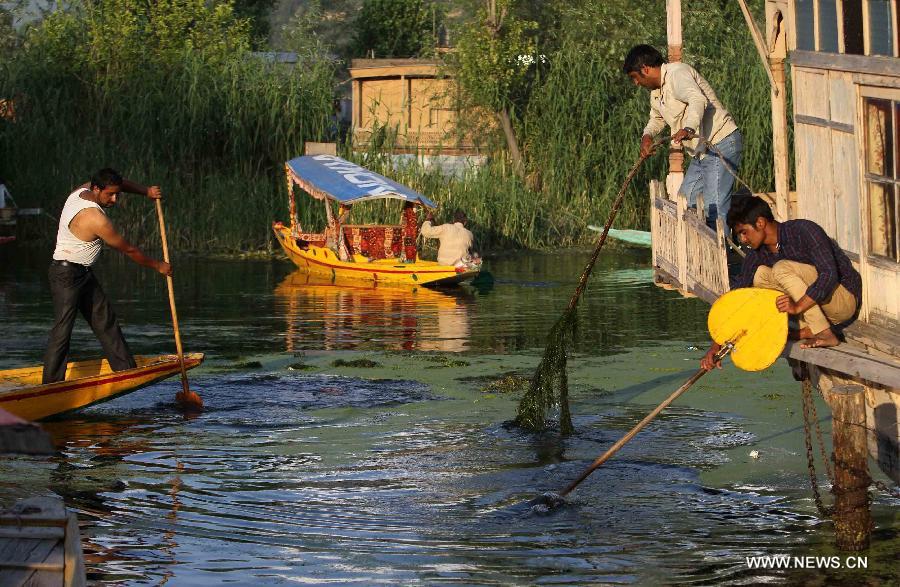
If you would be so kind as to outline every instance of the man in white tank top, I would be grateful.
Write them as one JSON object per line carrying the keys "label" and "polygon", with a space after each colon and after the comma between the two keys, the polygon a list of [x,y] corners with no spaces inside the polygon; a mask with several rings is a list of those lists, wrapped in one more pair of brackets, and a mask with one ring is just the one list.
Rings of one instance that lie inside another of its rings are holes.
{"label": "man in white tank top", "polygon": [[138,264],[154,269],[163,275],[172,275],[172,267],[167,263],[148,257],[122,237],[113,226],[103,209],[114,206],[121,192],[141,194],[153,199],[162,198],[159,186],[145,187],[124,179],[114,170],[106,168],[99,171],[86,183],[69,195],[61,213],[56,245],[48,275],[53,301],[55,321],[50,333],[44,360],[43,384],[64,381],[71,335],[77,311],[83,315],[100,341],[112,369],[118,371],[136,367],[135,361],[121,331],[116,317],[100,285],[91,269],[102,250],[103,243],[127,255]]}

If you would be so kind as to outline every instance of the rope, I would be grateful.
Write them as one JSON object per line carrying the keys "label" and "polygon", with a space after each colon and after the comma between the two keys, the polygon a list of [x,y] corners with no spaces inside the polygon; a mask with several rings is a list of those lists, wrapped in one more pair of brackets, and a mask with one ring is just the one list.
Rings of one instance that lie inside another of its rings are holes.
{"label": "rope", "polygon": [[738,183],[749,190],[752,194],[754,191],[747,182],[738,175],[736,171],[727,160],[720,150],[707,139],[701,136],[696,136],[702,144],[718,156],[726,170],[733,176]]}

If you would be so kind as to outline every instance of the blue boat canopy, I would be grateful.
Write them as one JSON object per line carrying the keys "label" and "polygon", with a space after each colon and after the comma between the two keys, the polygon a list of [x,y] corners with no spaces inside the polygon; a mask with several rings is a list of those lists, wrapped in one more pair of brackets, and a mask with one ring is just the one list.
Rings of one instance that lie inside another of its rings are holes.
{"label": "blue boat canopy", "polygon": [[407,187],[365,168],[333,155],[313,155],[297,157],[287,162],[286,166],[292,181],[317,199],[329,199],[348,204],[371,199],[393,198],[420,204],[429,208],[437,208],[436,204],[424,196]]}

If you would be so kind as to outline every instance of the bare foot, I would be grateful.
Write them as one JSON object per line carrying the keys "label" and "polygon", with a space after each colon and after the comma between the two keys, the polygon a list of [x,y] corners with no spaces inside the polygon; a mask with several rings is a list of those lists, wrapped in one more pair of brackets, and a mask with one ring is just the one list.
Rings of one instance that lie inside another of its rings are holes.
{"label": "bare foot", "polygon": [[808,327],[804,327],[798,330],[796,329],[790,329],[788,335],[788,340],[802,340],[814,338],[814,336]]}
{"label": "bare foot", "polygon": [[807,338],[800,346],[805,349],[808,348],[821,348],[837,346],[841,342],[832,331],[830,328],[817,334],[811,338]]}

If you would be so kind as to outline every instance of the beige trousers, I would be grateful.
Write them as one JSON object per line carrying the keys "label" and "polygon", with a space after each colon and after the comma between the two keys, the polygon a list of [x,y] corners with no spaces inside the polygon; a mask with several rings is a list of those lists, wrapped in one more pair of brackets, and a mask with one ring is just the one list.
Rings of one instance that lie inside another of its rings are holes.
{"label": "beige trousers", "polygon": [[[796,303],[805,295],[808,288],[818,277],[817,269],[812,265],[786,260],[776,262],[773,267],[761,266],[755,272],[753,286],[772,289],[784,292]],[[855,314],[857,307],[857,300],[844,286],[839,284],[827,299],[821,304],[816,304],[799,316],[800,326],[809,328],[814,335],[827,329],[833,324],[837,324],[849,319]]]}

